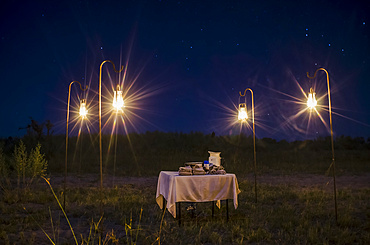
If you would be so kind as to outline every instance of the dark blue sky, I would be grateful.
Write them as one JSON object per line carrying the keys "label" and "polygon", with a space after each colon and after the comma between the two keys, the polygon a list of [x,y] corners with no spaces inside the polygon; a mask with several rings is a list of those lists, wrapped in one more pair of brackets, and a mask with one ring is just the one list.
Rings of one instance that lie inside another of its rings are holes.
{"label": "dark blue sky", "polygon": [[[250,87],[254,90],[256,111],[257,137],[267,137],[292,140],[328,134],[328,130],[317,115],[308,116],[308,112],[295,116],[305,106],[294,103],[300,100],[305,101],[298,83],[307,94],[312,83],[318,97],[324,96],[320,104],[327,105],[325,73],[319,72],[317,79],[310,82],[306,77],[306,72],[314,73],[317,68],[323,67],[329,71],[333,110],[333,126],[335,135],[344,135],[370,137],[370,82],[369,78],[370,64],[370,4],[364,1],[144,1],[3,1],[0,10],[1,107],[0,137],[21,136],[27,132],[18,128],[28,126],[31,117],[40,123],[50,120],[54,125],[55,134],[65,134],[66,108],[69,82],[76,80],[91,86],[86,98],[90,104],[90,127],[93,132],[97,131],[97,98],[99,66],[104,59],[111,59],[117,66],[128,64],[123,90],[127,97],[127,130],[142,132],[155,130],[177,132],[201,131],[205,133],[227,134],[237,132],[237,127],[229,125],[239,98],[238,92]],[[103,96],[109,98],[112,88],[111,81],[122,80],[124,75],[115,75],[111,64],[105,64],[103,74]],[[71,106],[76,106],[77,96],[83,96],[77,85],[72,87]],[[328,123],[328,112],[320,110],[324,122]],[[250,108],[250,97],[247,93],[247,103]],[[110,123],[106,123],[106,130],[110,130]]]}

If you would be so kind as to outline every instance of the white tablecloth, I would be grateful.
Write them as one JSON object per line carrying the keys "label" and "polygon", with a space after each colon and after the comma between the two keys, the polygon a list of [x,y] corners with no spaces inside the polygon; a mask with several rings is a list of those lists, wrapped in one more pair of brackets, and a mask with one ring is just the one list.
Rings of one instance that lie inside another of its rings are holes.
{"label": "white tablecloth", "polygon": [[158,179],[156,195],[156,201],[160,208],[162,208],[164,199],[168,200],[166,207],[171,214],[176,218],[176,202],[201,202],[216,201],[228,199],[233,199],[234,203],[234,208],[236,209],[238,205],[237,196],[240,192],[235,174],[217,175],[203,175],[179,176],[178,171],[161,171]]}

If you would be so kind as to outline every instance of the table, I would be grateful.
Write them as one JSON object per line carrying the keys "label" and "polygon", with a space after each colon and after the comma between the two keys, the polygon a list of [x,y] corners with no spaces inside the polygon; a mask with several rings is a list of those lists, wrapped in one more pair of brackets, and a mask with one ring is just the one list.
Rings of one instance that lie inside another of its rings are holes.
{"label": "table", "polygon": [[220,209],[220,200],[224,200],[233,199],[234,206],[235,210],[238,206],[237,196],[240,192],[235,174],[228,173],[224,175],[202,175],[180,176],[177,171],[161,171],[158,179],[156,195],[156,201],[161,209],[164,207],[164,201],[167,201],[166,207],[175,219],[176,217],[176,203],[181,202],[204,202],[217,201],[218,206]]}

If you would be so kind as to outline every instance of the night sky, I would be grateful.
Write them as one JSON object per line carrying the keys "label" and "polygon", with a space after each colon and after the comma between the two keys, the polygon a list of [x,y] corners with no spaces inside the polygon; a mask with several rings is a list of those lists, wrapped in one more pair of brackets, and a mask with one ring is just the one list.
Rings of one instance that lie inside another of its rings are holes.
{"label": "night sky", "polygon": [[[78,107],[78,97],[85,97],[90,107],[88,126],[91,132],[98,132],[97,114],[99,65],[106,59],[112,60],[117,66],[126,65],[127,71],[116,75],[111,64],[106,63],[103,68],[103,112],[108,110],[113,87],[120,80],[125,96],[125,122],[128,132],[143,132],[157,130],[167,132],[185,132],[198,131],[222,135],[238,133],[240,129],[239,124],[234,124],[240,91],[250,88],[254,91],[255,103],[256,136],[290,140],[311,138],[330,135],[328,130],[329,116],[325,108],[318,109],[322,119],[317,115],[308,111],[301,113],[306,101],[301,89],[306,93],[313,87],[321,105],[327,108],[327,90],[325,73],[321,71],[317,74],[317,79],[309,80],[306,76],[306,71],[312,75],[321,66],[329,72],[333,110],[333,127],[335,136],[344,135],[370,137],[370,1],[318,1],[168,1],[164,0],[142,1],[2,1],[0,10],[1,110],[0,137],[22,136],[31,117],[40,123],[50,120],[54,125],[54,134],[65,134],[68,89],[69,83],[74,80],[90,86],[87,93],[82,93],[77,84],[73,84],[71,96],[71,128],[75,123],[73,109]],[[106,133],[111,131],[112,122],[106,115],[103,119]],[[246,96],[249,111],[251,98],[248,92]],[[244,133],[251,134],[251,129],[244,128]]]}

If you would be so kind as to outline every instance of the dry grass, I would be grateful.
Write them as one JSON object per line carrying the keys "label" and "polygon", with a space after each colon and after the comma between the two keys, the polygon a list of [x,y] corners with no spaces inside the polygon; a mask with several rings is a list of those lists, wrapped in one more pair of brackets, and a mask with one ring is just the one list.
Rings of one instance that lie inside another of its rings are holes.
{"label": "dry grass", "polygon": [[[198,203],[194,218],[184,210],[183,226],[179,227],[177,221],[167,212],[164,217],[155,202],[156,177],[142,178],[116,177],[116,187],[110,186],[108,175],[105,179],[107,185],[104,189],[104,215],[101,220],[99,209],[99,193],[97,177],[92,175],[81,178],[77,176],[68,177],[72,182],[68,185],[66,213],[76,236],[72,234],[70,227],[50,189],[45,181],[32,189],[15,191],[2,194],[0,201],[0,208],[2,215],[0,219],[0,240],[7,244],[52,244],[42,230],[48,234],[55,244],[76,244],[75,237],[78,244],[119,244],[241,244],[249,243],[282,244],[370,244],[369,225],[369,210],[370,190],[368,186],[368,175],[356,177],[348,176],[338,177],[338,225],[335,221],[330,177],[304,174],[294,177],[260,176],[259,181],[259,203],[254,203],[252,176],[238,179],[242,192],[239,196],[239,207],[236,211],[230,208],[230,221],[226,222],[224,204],[220,210],[216,210],[215,219],[211,218],[210,203]],[[51,182],[57,198],[62,199],[62,177],[52,177]],[[357,184],[352,186],[350,180],[357,180]]]}

